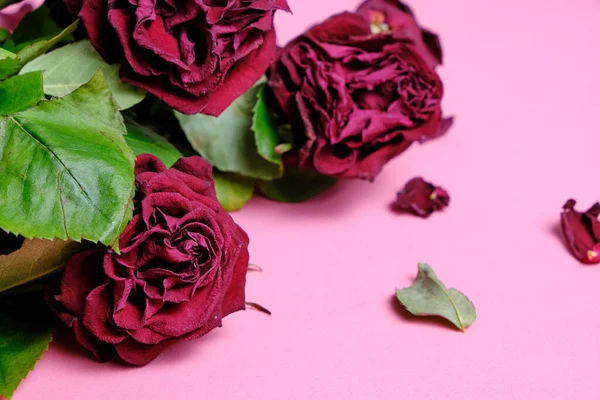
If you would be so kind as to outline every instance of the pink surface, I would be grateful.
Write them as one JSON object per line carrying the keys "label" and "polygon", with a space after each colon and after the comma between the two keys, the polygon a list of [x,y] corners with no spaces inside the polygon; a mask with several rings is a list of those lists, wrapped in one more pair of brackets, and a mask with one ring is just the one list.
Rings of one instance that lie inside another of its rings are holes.
{"label": "pink surface", "polygon": [[[458,118],[449,135],[423,146],[416,146],[388,166],[374,184],[347,181],[328,194],[303,205],[284,205],[258,199],[235,217],[251,236],[251,261],[264,267],[264,273],[249,273],[248,298],[273,310],[271,318],[252,310],[226,318],[224,327],[199,341],[179,345],[143,369],[97,363],[64,346],[54,346],[17,391],[14,400],[39,399],[243,399],[248,400],[345,399],[600,399],[600,267],[582,266],[569,255],[557,234],[560,208],[570,195],[584,208],[599,198],[598,151],[600,144],[600,44],[600,1],[592,0],[557,1],[553,0],[416,0],[412,3],[421,23],[440,32],[446,53],[445,65],[440,71],[446,86],[445,110]],[[478,319],[465,335],[434,323],[413,320],[399,313],[392,298],[395,287],[411,284],[418,260],[430,263],[443,281],[467,294],[477,306]],[[417,174],[447,188],[452,197],[449,209],[426,220],[392,214],[387,207],[398,188]],[[279,15],[278,24],[283,42],[331,13],[354,7],[354,1],[290,0],[295,16]]]}

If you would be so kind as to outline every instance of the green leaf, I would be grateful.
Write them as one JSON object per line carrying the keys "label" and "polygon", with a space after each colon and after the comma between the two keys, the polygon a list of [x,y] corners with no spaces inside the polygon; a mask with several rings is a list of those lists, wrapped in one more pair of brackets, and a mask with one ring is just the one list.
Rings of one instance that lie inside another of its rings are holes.
{"label": "green leaf", "polygon": [[60,34],[61,30],[51,17],[49,7],[42,5],[35,10],[25,15],[11,36],[12,41],[18,44],[22,44],[27,42],[31,43],[37,41],[50,39]]}
{"label": "green leaf", "polygon": [[4,43],[10,36],[10,32],[7,30],[3,28],[0,28],[0,45]]}
{"label": "green leaf", "polygon": [[279,138],[277,130],[277,125],[274,117],[269,110],[264,100],[264,85],[261,85],[257,93],[257,101],[253,110],[252,130],[255,134],[255,139],[258,152],[265,159],[277,165],[282,166],[281,154],[275,150],[279,143]]}
{"label": "green leaf", "polygon": [[134,188],[134,154],[123,138],[126,133],[123,121],[101,72],[99,71],[89,82],[64,98],[41,102],[35,107],[0,120],[0,226],[7,231],[29,238],[33,237],[79,241],[83,238],[95,242],[99,241],[118,250],[118,239],[127,222],[131,219]]}
{"label": "green leaf", "polygon": [[41,73],[35,72],[27,74],[13,77],[4,81],[0,82],[0,116],[7,116],[22,111],[24,111],[34,106],[44,99],[44,94],[42,88],[42,77]]}
{"label": "green leaf", "polygon": [[231,172],[253,178],[268,180],[282,176],[283,170],[282,165],[271,162],[260,155],[252,128],[253,120],[253,111],[262,82],[260,81],[243,95],[234,101],[219,117],[215,117],[199,114],[189,116],[176,112],[174,113],[193,148],[215,167],[222,171]]}
{"label": "green leaf", "polygon": [[280,179],[260,182],[258,186],[261,192],[267,197],[273,200],[292,203],[297,203],[305,201],[325,191],[331,187],[337,182],[336,178],[319,174],[311,170],[289,167],[285,169],[284,176]]}
{"label": "green leaf", "polygon": [[281,143],[275,147],[275,152],[281,155],[289,151],[293,148],[292,144],[288,143]]}
{"label": "green leaf", "polygon": [[60,271],[71,254],[80,249],[81,243],[57,240],[29,239],[24,241],[20,249],[9,254],[0,256],[0,293],[7,290],[56,272]]}
{"label": "green leaf", "polygon": [[151,154],[159,158],[167,167],[171,167],[183,155],[169,141],[162,136],[143,126],[132,120],[127,120],[126,125],[128,133],[125,138],[127,143],[133,150],[136,155],[145,154]]}
{"label": "green leaf", "polygon": [[45,305],[41,304],[35,308],[25,304],[28,299],[21,299],[11,303],[4,302],[0,303],[0,397],[10,399],[20,383],[34,367],[51,342],[54,325],[51,318],[41,313],[39,309]]}
{"label": "green leaf", "polygon": [[229,212],[236,211],[242,208],[252,197],[254,190],[254,182],[250,179],[241,176],[223,172],[213,169],[213,175],[217,196],[219,201],[225,210]]}
{"label": "green leaf", "polygon": [[438,316],[446,319],[464,332],[476,319],[476,311],[474,306],[467,297],[455,289],[447,289],[445,285],[438,279],[431,267],[427,264],[418,264],[418,274],[415,281],[410,287],[396,290],[396,295],[401,304],[412,314],[418,316]]}
{"label": "green leaf", "polygon": [[21,62],[17,55],[11,52],[4,49],[0,48],[0,80],[2,80],[9,76],[13,75],[17,73],[21,67]]}
{"label": "green leaf", "polygon": [[76,21],[52,38],[35,42],[27,45],[22,49],[18,51],[17,55],[18,55],[23,66],[32,60],[45,53],[57,44],[69,36],[76,30],[79,20]]}
{"label": "green leaf", "polygon": [[44,92],[49,95],[61,97],[70,93],[85,83],[101,68],[114,98],[121,110],[129,108],[143,100],[146,94],[143,90],[121,82],[119,75],[119,65],[110,65],[103,60],[87,39],[67,45],[35,59],[29,63],[21,70],[21,74],[32,71],[43,71],[44,79]]}

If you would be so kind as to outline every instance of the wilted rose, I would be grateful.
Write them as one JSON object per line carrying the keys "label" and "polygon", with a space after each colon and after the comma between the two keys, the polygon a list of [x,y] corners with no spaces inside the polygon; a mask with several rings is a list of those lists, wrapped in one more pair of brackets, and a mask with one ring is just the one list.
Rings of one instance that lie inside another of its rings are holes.
{"label": "wilted rose", "polygon": [[245,278],[248,265],[248,237],[218,203],[211,174],[211,166],[199,157],[182,158],[169,170],[155,156],[139,156],[136,165],[136,180],[137,190],[134,215],[120,239],[121,255],[102,247],[75,254],[67,262],[59,290],[49,293],[49,303],[64,323],[73,329],[78,341],[100,360],[104,360],[115,354],[124,361],[136,365],[143,365],[149,362],[168,346],[178,341],[199,338],[221,324],[222,318],[245,307]]}
{"label": "wilted rose", "polygon": [[442,82],[434,70],[432,64],[427,62],[420,53],[418,45],[401,31],[372,32],[372,22],[362,13],[341,13],[314,27],[290,43],[280,52],[276,61],[270,66],[268,85],[271,104],[284,123],[292,125],[296,151],[288,152],[288,162],[293,159],[300,167],[313,169],[325,175],[348,178],[374,179],[386,162],[403,152],[415,141],[421,141],[440,135],[449,125],[449,121],[442,118],[441,103],[443,92]]}
{"label": "wilted rose", "polygon": [[238,97],[250,88],[264,73],[275,54],[275,32],[273,28],[273,17],[276,10],[290,11],[286,0],[179,0],[175,1],[123,0],[64,0],[71,12],[81,17],[92,44],[108,62],[121,64],[120,74],[123,81],[145,89],[182,113],[218,115]]}

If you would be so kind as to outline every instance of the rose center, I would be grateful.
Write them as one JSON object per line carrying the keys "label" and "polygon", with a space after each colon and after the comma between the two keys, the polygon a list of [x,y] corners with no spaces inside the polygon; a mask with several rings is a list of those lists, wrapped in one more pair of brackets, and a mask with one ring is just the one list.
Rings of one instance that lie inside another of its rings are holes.
{"label": "rose center", "polygon": [[370,13],[371,18],[371,22],[370,29],[372,34],[377,34],[386,33],[390,32],[390,27],[385,21],[385,15],[383,12],[374,10]]}

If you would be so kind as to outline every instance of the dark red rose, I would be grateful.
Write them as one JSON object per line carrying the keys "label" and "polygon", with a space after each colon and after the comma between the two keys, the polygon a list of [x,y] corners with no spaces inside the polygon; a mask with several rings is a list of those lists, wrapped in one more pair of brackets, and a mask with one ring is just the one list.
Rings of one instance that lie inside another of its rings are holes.
{"label": "dark red rose", "polygon": [[577,212],[573,209],[577,201],[570,199],[566,203],[561,214],[561,220],[562,232],[566,242],[573,256],[583,263],[588,264],[593,264],[600,263],[600,221],[597,220],[600,213],[600,203],[596,203],[584,213]]}
{"label": "dark red rose", "polygon": [[182,158],[169,170],[155,156],[143,155],[138,158],[136,165],[136,193],[134,216],[119,239],[121,255],[102,247],[75,254],[67,262],[58,293],[50,293],[49,303],[64,323],[73,329],[78,341],[100,360],[107,360],[113,353],[126,362],[136,365],[143,365],[151,361],[168,346],[178,341],[199,338],[221,324],[222,318],[245,307],[245,280],[248,263],[248,236],[218,204],[211,174],[211,166],[199,157]]}
{"label": "dark red rose", "polygon": [[382,33],[389,32],[401,37],[410,39],[419,53],[429,65],[433,67],[442,64],[442,50],[438,35],[419,26],[410,7],[398,0],[367,0],[358,7],[357,12],[371,22],[372,30],[380,30]]}
{"label": "dark red rose", "polygon": [[268,74],[269,101],[284,123],[292,125],[296,150],[289,153],[287,163],[297,162],[300,167],[311,168],[325,175],[348,178],[374,179],[385,163],[405,150],[414,142],[437,136],[448,127],[448,122],[442,118],[441,103],[443,92],[442,82],[432,67],[423,59],[413,41],[398,32],[371,34],[371,21],[360,14],[341,13],[314,27],[290,43],[279,53],[278,58],[271,66]]}
{"label": "dark red rose", "polygon": [[145,89],[179,111],[186,114],[202,113],[217,116],[238,97],[249,89],[264,73],[275,55],[275,32],[273,28],[273,17],[276,10],[289,11],[287,0],[64,0],[71,12],[81,17],[92,44],[108,62],[121,64],[120,74],[123,81]]}
{"label": "dark red rose", "polygon": [[396,200],[392,205],[393,209],[397,211],[410,212],[423,218],[430,216],[433,212],[442,210],[449,205],[450,198],[447,191],[424,180],[420,176],[410,180],[401,191],[398,192]]}

